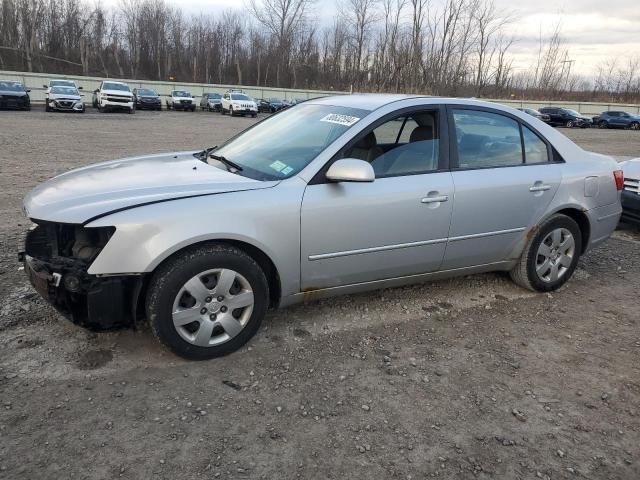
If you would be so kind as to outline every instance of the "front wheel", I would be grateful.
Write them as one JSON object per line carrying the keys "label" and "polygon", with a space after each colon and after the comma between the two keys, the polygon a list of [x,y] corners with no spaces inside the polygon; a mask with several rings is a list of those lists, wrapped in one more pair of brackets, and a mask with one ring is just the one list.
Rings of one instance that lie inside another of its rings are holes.
{"label": "front wheel", "polygon": [[574,121],[570,120],[566,122],[566,127],[568,128],[572,128],[574,125]]}
{"label": "front wheel", "polygon": [[134,114],[135,112],[135,108],[133,107],[131,108],[130,108],[128,113],[130,114]]}
{"label": "front wheel", "polygon": [[528,242],[517,265],[510,272],[511,277],[514,282],[523,287],[534,291],[545,292],[556,290],[566,283],[571,277],[575,270],[582,251],[582,238],[579,226],[572,218],[561,214],[556,214],[543,223],[536,234]]}
{"label": "front wheel", "polygon": [[601,129],[607,129],[608,127],[608,123],[605,121],[603,120],[598,123],[598,127]]}
{"label": "front wheel", "polygon": [[638,122],[632,122],[629,127],[632,130],[636,130],[634,131],[640,130],[640,123]]}
{"label": "front wheel", "polygon": [[156,337],[173,352],[187,359],[202,360],[221,356],[236,351],[256,333],[265,315],[269,301],[269,289],[265,274],[255,260],[240,249],[228,245],[210,244],[189,249],[175,256],[160,267],[154,274],[150,283],[146,301],[147,318]]}

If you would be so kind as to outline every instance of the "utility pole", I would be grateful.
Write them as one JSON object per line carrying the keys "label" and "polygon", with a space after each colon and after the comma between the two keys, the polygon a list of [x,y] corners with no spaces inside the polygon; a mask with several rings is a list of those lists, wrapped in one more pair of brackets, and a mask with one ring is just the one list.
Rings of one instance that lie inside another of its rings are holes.
{"label": "utility pole", "polygon": [[[562,70],[560,75],[564,77],[565,85],[565,90],[569,89],[568,88],[569,80],[570,73],[573,65],[576,61],[577,60],[568,59],[568,54],[569,53],[565,52],[565,59],[559,62],[562,64]],[[566,75],[565,72],[565,66],[567,66],[566,69]]]}

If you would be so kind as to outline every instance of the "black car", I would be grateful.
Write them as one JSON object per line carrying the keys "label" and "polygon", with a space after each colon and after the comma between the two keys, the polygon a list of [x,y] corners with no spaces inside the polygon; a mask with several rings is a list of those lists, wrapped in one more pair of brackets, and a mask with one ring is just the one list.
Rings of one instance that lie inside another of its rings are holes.
{"label": "black car", "polygon": [[517,109],[532,116],[546,123],[549,123],[551,119],[549,115],[530,108],[519,108]]}
{"label": "black car", "polygon": [[141,110],[145,109],[158,110],[158,111],[162,109],[160,96],[154,90],[143,88],[134,88],[132,92],[134,96],[134,101],[136,109]]}
{"label": "black car", "polygon": [[548,115],[550,118],[549,124],[553,126],[564,126],[568,128],[578,127],[583,128],[589,128],[593,123],[592,118],[570,109],[555,107],[545,107],[538,109],[540,113]]}
{"label": "black car", "polygon": [[258,108],[258,112],[270,113],[274,113],[287,107],[282,99],[274,98],[268,98],[266,99],[257,99],[256,101]]}
{"label": "black car", "polygon": [[31,89],[27,89],[19,82],[7,80],[0,80],[0,108],[9,108],[25,110],[31,110],[30,97],[28,93]]}
{"label": "black car", "polygon": [[221,103],[222,95],[218,93],[209,92],[211,93],[203,93],[200,102],[200,106],[202,110],[207,110],[211,112],[217,112],[221,111]]}

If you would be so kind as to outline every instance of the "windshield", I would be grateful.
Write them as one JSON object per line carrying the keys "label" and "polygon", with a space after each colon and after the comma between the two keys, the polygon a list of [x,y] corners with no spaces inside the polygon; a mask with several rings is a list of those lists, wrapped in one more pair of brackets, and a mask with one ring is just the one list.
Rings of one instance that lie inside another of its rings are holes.
{"label": "windshield", "polygon": [[75,87],[75,82],[66,80],[51,80],[49,83],[50,87],[59,86],[68,86],[76,88]]}
{"label": "windshield", "polygon": [[244,100],[246,101],[251,100],[247,95],[241,94],[231,94],[231,99],[234,100]]}
{"label": "windshield", "polygon": [[70,95],[79,95],[78,92],[75,87],[61,86],[55,86],[51,88],[51,93],[55,94]]}
{"label": "windshield", "polygon": [[155,91],[148,89],[138,89],[137,91],[137,95],[142,96],[158,96],[158,95]]}
{"label": "windshield", "polygon": [[205,95],[208,96],[209,99],[219,99],[221,98],[221,94],[215,93],[210,93]]}
{"label": "windshield", "polygon": [[281,100],[277,98],[268,98],[267,100],[272,103],[281,103]]}
{"label": "windshield", "polygon": [[174,97],[191,97],[191,95],[189,92],[183,91],[174,91],[173,94]]}
{"label": "windshield", "polygon": [[129,92],[130,90],[129,86],[125,84],[106,82],[105,81],[102,88],[105,90],[110,90],[125,91]]}
{"label": "windshield", "polygon": [[[243,168],[243,175],[260,180],[276,180],[290,177],[296,174],[309,164],[313,159],[369,112],[365,110],[325,105],[304,104],[274,115],[234,138],[213,153],[218,156],[222,156]],[[212,164],[216,160],[209,160]]]}
{"label": "windshield", "polygon": [[565,111],[572,115],[577,116],[581,116],[582,114],[574,110],[566,109]]}
{"label": "windshield", "polygon": [[7,91],[22,92],[24,91],[24,87],[19,83],[13,82],[0,82],[0,90]]}

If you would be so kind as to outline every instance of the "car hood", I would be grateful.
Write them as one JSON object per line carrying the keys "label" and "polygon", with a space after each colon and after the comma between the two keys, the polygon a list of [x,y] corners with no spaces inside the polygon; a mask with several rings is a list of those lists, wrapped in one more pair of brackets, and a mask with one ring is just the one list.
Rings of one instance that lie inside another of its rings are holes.
{"label": "car hood", "polygon": [[82,224],[117,210],[122,210],[146,204],[182,198],[265,188],[276,185],[278,181],[266,182],[250,179],[204,163],[193,156],[194,151],[135,157],[100,163],[81,168],[56,176],[32,190],[25,199],[23,208],[26,216],[32,219],[66,223]]}
{"label": "car hood", "polygon": [[52,99],[56,99],[60,100],[64,99],[75,100],[80,100],[81,96],[79,95],[65,94],[50,94],[50,98]]}
{"label": "car hood", "polygon": [[100,92],[109,95],[120,96],[124,96],[133,97],[133,95],[131,92],[122,90],[116,90],[104,89]]}

